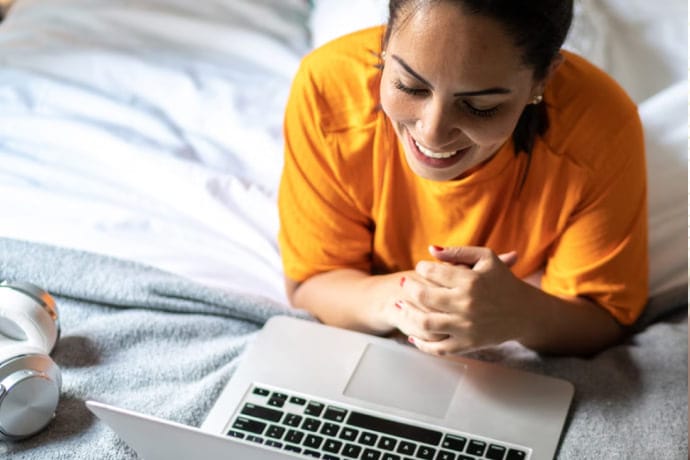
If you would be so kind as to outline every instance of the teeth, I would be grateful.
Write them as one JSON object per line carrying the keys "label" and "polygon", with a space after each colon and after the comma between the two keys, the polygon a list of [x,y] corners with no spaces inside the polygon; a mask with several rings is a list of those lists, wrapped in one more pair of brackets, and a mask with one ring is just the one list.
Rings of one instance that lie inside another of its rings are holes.
{"label": "teeth", "polygon": [[435,152],[426,148],[422,146],[416,141],[414,141],[419,150],[426,156],[431,158],[438,159],[444,159],[449,158],[454,155],[455,155],[457,151],[445,152]]}

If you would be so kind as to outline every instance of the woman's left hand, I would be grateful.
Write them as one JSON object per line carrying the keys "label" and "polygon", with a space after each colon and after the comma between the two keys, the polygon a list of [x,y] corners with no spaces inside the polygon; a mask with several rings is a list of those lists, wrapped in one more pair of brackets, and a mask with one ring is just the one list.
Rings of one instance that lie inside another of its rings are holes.
{"label": "woman's left hand", "polygon": [[[402,303],[398,328],[409,337],[410,341],[421,350],[432,354],[441,355],[470,350],[521,338],[531,320],[523,309],[521,300],[527,285],[510,271],[517,257],[515,252],[497,255],[491,250],[483,247],[458,247],[440,248],[431,246],[430,251],[440,262],[423,261],[418,263],[415,271],[434,285],[425,285],[414,280],[407,281],[403,287],[409,300]],[[445,337],[436,341],[423,340],[419,337],[428,337],[430,333]]]}

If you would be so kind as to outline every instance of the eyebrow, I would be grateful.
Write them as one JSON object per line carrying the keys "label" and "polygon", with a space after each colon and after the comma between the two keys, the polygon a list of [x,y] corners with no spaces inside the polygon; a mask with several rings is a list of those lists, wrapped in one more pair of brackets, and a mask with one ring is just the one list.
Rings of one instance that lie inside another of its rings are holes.
{"label": "eyebrow", "polygon": [[[511,93],[510,89],[502,87],[492,87],[480,90],[453,93],[454,96],[461,96],[465,97],[474,96],[478,96],[494,94],[506,94]],[[433,85],[411,68],[403,59],[396,55],[391,56],[411,75],[424,84],[432,89],[434,89]]]}

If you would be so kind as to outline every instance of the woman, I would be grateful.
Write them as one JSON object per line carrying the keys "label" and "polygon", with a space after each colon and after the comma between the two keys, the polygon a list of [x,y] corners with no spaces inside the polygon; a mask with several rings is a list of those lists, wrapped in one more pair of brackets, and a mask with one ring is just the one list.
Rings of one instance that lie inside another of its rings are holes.
{"label": "woman", "polygon": [[295,79],[285,118],[286,157],[279,198],[281,222],[280,241],[289,300],[327,324],[378,334],[403,333],[422,351],[443,355],[515,340],[539,352],[574,354],[593,353],[620,340],[625,327],[638,318],[647,298],[646,189],[642,130],[635,106],[617,84],[582,58],[560,50],[572,18],[572,2],[561,0],[392,0],[388,26],[358,32],[331,42],[306,57]]}

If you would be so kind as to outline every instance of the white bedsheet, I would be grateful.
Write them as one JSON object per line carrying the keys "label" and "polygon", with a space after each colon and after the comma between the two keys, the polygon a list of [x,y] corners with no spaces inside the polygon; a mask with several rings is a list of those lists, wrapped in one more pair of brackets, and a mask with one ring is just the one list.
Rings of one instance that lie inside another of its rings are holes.
{"label": "white bedsheet", "polygon": [[[316,15],[308,22],[309,4],[301,0],[211,0],[201,3],[178,0],[50,0],[19,0],[0,29],[0,235],[96,252],[145,263],[213,286],[261,294],[284,303],[280,258],[276,244],[278,225],[275,197],[282,161],[282,115],[290,81],[302,55],[309,50],[309,27],[318,27]],[[672,80],[676,71],[660,73],[656,93],[640,104],[646,131],[650,171],[650,228],[651,288],[654,295],[687,284],[685,181],[687,177],[686,116],[687,81]],[[678,42],[660,40],[644,49],[667,50],[654,55],[661,59],[677,56]],[[649,74],[644,75],[644,90],[651,88]],[[637,24],[649,28],[649,16]],[[603,6],[605,1],[579,3]],[[666,63],[674,68],[687,63]],[[357,20],[347,22],[357,28]]]}
{"label": "white bedsheet", "polygon": [[184,1],[54,1],[49,4],[26,0],[15,5],[0,29],[0,205],[4,211],[0,221],[0,235],[88,250],[152,265],[215,286],[259,293],[284,302],[280,262],[275,242],[278,226],[274,197],[282,164],[281,119],[290,81],[308,42],[305,1],[210,1],[198,6]]}

